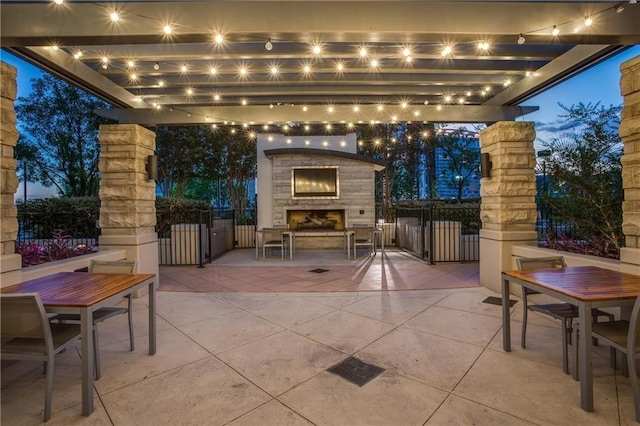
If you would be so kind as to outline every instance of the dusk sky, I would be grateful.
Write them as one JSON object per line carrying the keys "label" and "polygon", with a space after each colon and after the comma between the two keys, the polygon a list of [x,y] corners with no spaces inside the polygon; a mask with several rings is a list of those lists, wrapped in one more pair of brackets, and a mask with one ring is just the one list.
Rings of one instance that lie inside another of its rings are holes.
{"label": "dusk sky", "polygon": [[[619,68],[621,63],[640,55],[640,46],[634,46],[618,55],[593,67],[586,71],[558,85],[535,97],[523,102],[523,105],[538,106],[541,110],[523,117],[518,121],[535,121],[538,140],[549,140],[554,137],[561,136],[563,122],[558,119],[558,115],[564,112],[558,103],[570,106],[581,102],[585,104],[600,102],[603,106],[616,105],[622,105],[622,99],[619,88],[620,73]],[[18,96],[25,96],[30,90],[30,80],[39,76],[41,72],[35,67],[1,50],[1,60],[15,66],[18,70]],[[30,183],[29,190],[29,196],[43,196],[51,192]],[[22,196],[22,183],[16,195]],[[541,148],[538,141],[535,148]]]}

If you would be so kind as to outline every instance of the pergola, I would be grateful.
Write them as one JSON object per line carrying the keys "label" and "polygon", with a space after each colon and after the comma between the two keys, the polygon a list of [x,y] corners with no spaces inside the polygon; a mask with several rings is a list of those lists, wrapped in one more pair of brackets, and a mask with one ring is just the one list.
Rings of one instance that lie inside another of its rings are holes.
{"label": "pergola", "polygon": [[532,96],[639,41],[640,8],[627,2],[595,1],[291,1],[22,1],[4,0],[1,6],[2,47],[112,103],[117,109],[100,112],[121,122],[144,125],[206,123],[264,124],[417,121],[444,122],[492,122],[514,119],[536,109],[517,106]]}
{"label": "pergola", "polygon": [[[191,124],[268,125],[270,131],[313,122],[339,125],[398,122],[472,122],[493,124],[480,134],[482,152],[490,155],[494,164],[491,178],[482,180],[483,212],[481,282],[497,287],[500,272],[510,261],[512,244],[535,242],[534,123],[515,121],[538,107],[522,106],[529,98],[640,41],[640,7],[633,1],[522,0],[510,1],[409,1],[237,0],[207,1],[30,1],[4,0],[0,5],[1,47],[113,104],[116,108],[98,112],[121,123],[101,127],[101,247],[126,247],[132,257],[140,259],[143,251],[151,256],[139,265],[142,271],[158,270],[153,257],[155,246],[154,184],[146,180],[145,161],[155,148],[155,134],[143,126]],[[12,199],[17,185],[13,147],[18,136],[14,126],[15,72],[3,64],[2,143],[2,258],[12,260],[16,226]],[[622,69],[621,89],[626,101],[621,132],[626,147],[622,165],[632,172],[636,166],[635,142],[640,140],[639,69],[637,58]],[[625,232],[628,244],[622,262],[639,266],[640,207],[640,183],[634,183],[633,173],[625,172]],[[2,274],[20,269],[14,260],[2,262]]]}

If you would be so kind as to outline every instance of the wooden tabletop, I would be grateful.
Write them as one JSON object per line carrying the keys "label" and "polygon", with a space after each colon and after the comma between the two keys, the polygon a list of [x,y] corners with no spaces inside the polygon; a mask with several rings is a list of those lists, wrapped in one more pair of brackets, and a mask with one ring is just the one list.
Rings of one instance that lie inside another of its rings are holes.
{"label": "wooden tabletop", "polygon": [[39,294],[44,305],[53,306],[63,306],[86,307],[96,304],[122,291],[156,277],[154,274],[106,274],[79,272],[61,272],[55,274],[27,281],[0,289],[1,293],[26,293],[35,292]]}
{"label": "wooden tabletop", "polygon": [[640,276],[591,266],[529,270],[517,270],[504,272],[505,275],[516,278],[525,282],[534,284],[551,289],[559,293],[569,295],[577,300],[587,302],[634,299],[640,294]]}

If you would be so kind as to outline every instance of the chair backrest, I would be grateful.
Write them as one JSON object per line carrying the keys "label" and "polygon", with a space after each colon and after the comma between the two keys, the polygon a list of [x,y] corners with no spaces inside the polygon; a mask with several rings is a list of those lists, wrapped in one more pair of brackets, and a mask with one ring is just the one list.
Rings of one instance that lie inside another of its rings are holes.
{"label": "chair backrest", "polygon": [[117,273],[121,274],[130,273],[135,273],[137,266],[137,261],[128,261],[124,260],[116,261],[106,261],[90,260],[89,270],[90,273]]}
{"label": "chair backrest", "polygon": [[351,227],[354,228],[371,228],[373,227],[369,224],[365,223],[352,223]]}
{"label": "chair backrest", "polygon": [[263,228],[263,240],[261,241],[265,242],[283,241],[283,234],[286,229],[282,228]]}
{"label": "chair backrest", "polygon": [[0,321],[1,337],[2,341],[15,338],[34,339],[38,339],[42,340],[43,346],[43,353],[47,353],[52,350],[53,346],[51,332],[44,307],[38,293],[6,293],[0,295]]}
{"label": "chair backrest", "polygon": [[527,258],[516,258],[516,263],[519,270],[547,269],[556,268],[564,268],[567,266],[563,256],[557,256],[553,257]]}
{"label": "chair backrest", "polygon": [[637,297],[633,307],[629,321],[629,325],[627,343],[627,353],[633,360],[633,356],[628,354],[633,354],[636,350],[638,338],[638,334],[640,330],[640,293]]}
{"label": "chair backrest", "polygon": [[370,226],[366,226],[368,227],[355,227],[352,229],[354,233],[354,237],[356,241],[373,241],[373,234],[375,230],[376,229]]}

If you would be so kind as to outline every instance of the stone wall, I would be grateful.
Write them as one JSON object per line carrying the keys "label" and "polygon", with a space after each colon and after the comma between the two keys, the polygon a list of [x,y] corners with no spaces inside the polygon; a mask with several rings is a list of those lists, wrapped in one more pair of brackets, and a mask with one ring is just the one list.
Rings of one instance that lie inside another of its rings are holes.
{"label": "stone wall", "polygon": [[480,136],[482,153],[488,153],[492,162],[491,178],[484,178],[481,182],[481,219],[483,223],[483,229],[495,230],[530,231],[535,229],[536,217],[536,205],[535,201],[536,189],[535,166],[536,162],[533,141],[535,137],[534,123],[529,122],[499,122],[482,131]]}
{"label": "stone wall", "polygon": [[18,185],[16,170],[16,161],[14,157],[14,151],[18,138],[18,132],[16,128],[16,116],[14,110],[14,104],[17,94],[16,78],[17,74],[16,68],[0,61],[0,194],[0,267],[1,279],[0,286],[9,285],[20,281],[21,257],[15,253],[15,242],[18,230],[17,211],[14,202],[14,198]]}
{"label": "stone wall", "polygon": [[625,248],[621,249],[621,265],[624,272],[640,273],[640,56],[621,64],[620,92],[624,99],[624,104],[621,114],[621,123],[619,129],[619,133],[624,145],[624,153],[621,159],[622,167],[622,176],[624,193],[623,212],[623,231],[625,235]]}
{"label": "stone wall", "polygon": [[148,156],[154,154],[155,144],[155,134],[141,126],[135,125],[100,125],[100,133],[101,153],[98,167],[101,173],[99,196],[101,202],[100,219],[100,225],[102,229],[102,235],[129,235],[153,232],[156,223],[155,200],[155,182],[147,179],[146,163]]}
{"label": "stone wall", "polygon": [[[373,225],[375,221],[375,173],[373,164],[329,156],[321,156],[305,157],[298,155],[280,155],[272,157],[273,177],[273,224],[286,224],[287,219],[286,210],[345,209],[345,226],[349,227],[354,223],[365,223]],[[339,177],[339,197],[335,199],[292,199],[292,168],[297,167],[313,167],[315,166],[337,166]]]}
{"label": "stone wall", "polygon": [[501,272],[512,269],[511,260],[512,247],[516,245],[535,245],[537,236],[535,229],[537,214],[535,199],[536,190],[535,171],[535,154],[533,143],[535,136],[534,124],[530,122],[498,122],[480,132],[480,144],[482,153],[489,153],[492,164],[491,177],[481,179],[481,212],[482,228],[480,232],[480,283],[497,292],[501,292]]}

